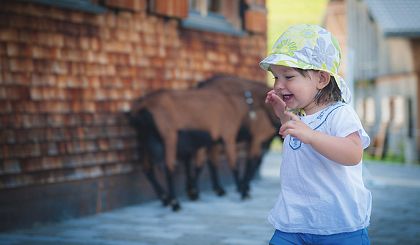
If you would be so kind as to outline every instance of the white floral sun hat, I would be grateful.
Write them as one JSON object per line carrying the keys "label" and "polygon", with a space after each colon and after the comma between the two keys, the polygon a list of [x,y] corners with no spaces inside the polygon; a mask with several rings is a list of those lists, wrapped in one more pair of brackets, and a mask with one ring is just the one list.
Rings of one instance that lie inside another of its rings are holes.
{"label": "white floral sun hat", "polygon": [[337,40],[330,32],[319,26],[306,24],[300,24],[289,27],[279,38],[274,45],[271,53],[264,59],[260,63],[261,68],[268,70],[270,65],[281,65],[294,68],[320,70],[327,72],[334,77],[340,89],[343,100],[347,103],[350,103],[351,99],[351,93],[349,88],[345,81],[338,74],[339,64],[340,66],[341,51]]}

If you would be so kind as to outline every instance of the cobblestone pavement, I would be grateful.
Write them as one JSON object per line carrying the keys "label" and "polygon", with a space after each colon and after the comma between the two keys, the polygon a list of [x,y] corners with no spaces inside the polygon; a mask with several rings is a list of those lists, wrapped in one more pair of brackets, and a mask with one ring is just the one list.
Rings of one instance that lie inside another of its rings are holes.
{"label": "cobblestone pavement", "polygon": [[366,179],[366,183],[373,195],[373,200],[371,220],[371,224],[369,228],[369,234],[372,244],[382,244],[386,245],[397,244],[420,244],[420,166],[393,165],[387,164],[367,163]]}
{"label": "cobblestone pavement", "polygon": [[[55,244],[66,245],[94,244],[179,245],[256,245],[267,244],[273,232],[271,225],[267,222],[266,217],[273,204],[278,193],[278,172],[281,154],[273,152],[265,157],[260,179],[254,182],[252,186],[252,199],[241,201],[238,194],[234,191],[233,186],[227,187],[228,195],[224,197],[217,197],[211,192],[202,193],[199,201],[193,202],[181,198],[183,210],[175,214],[167,208],[163,208],[158,201],[154,201],[84,218],[69,220],[64,222],[5,233],[0,233],[0,244]],[[369,233],[372,244],[420,244],[420,167],[383,164],[366,163],[365,180],[373,195],[373,209]]]}

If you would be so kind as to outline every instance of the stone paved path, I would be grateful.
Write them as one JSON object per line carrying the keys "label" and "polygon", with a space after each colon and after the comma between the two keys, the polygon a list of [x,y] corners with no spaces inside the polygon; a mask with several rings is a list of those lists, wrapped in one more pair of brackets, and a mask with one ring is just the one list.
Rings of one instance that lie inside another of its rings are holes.
{"label": "stone paved path", "polygon": [[407,166],[371,163],[367,163],[368,177],[366,182],[372,193],[373,199],[371,222],[369,229],[369,233],[372,244],[382,244],[387,245],[396,244],[420,244],[420,166]]}
{"label": "stone paved path", "polygon": [[[274,230],[266,220],[267,213],[273,205],[278,192],[278,171],[282,156],[278,153],[272,152],[265,159],[261,173],[261,178],[253,183],[252,190],[252,200],[241,201],[238,194],[234,190],[232,186],[227,188],[228,195],[221,198],[216,196],[211,192],[202,193],[201,198],[198,202],[192,202],[182,198],[182,212],[174,213],[166,208],[161,207],[160,203],[156,201],[117,210],[110,212],[50,225],[40,226],[35,228],[4,233],[0,233],[0,244],[39,244],[48,245],[52,244],[69,245],[93,244],[140,245],[260,245],[267,244]],[[369,231],[372,244],[420,244],[420,167],[412,167],[367,163],[365,180],[373,195],[373,207],[371,223]]]}

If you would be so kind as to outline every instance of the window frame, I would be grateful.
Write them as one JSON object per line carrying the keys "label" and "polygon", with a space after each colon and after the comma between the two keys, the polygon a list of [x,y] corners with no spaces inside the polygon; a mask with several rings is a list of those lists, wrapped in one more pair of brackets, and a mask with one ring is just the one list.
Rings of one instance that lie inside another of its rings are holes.
{"label": "window frame", "polygon": [[[212,12],[207,9],[203,10],[197,10],[191,8],[191,0],[189,3],[190,9],[189,7],[188,18],[182,19],[181,24],[182,27],[188,29],[192,29],[210,32],[222,33],[237,36],[242,36],[246,34],[243,25],[241,25],[241,29],[235,28],[235,26],[229,22],[227,18],[223,14],[216,12]],[[238,13],[238,17],[242,19],[241,13]],[[205,2],[210,1],[208,0],[200,0]],[[239,4],[242,4],[241,1],[238,1]],[[203,2],[200,3],[203,4]]]}

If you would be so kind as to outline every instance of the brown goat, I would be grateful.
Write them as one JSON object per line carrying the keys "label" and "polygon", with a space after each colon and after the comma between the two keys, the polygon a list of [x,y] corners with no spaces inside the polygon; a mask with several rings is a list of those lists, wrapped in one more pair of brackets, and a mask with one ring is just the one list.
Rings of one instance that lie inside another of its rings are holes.
{"label": "brown goat", "polygon": [[164,148],[164,164],[168,189],[169,200],[174,210],[180,209],[179,203],[176,199],[172,181],[172,173],[174,172],[177,152],[178,135],[180,131],[184,131],[193,130],[203,132],[207,132],[214,143],[221,139],[224,143],[227,157],[229,165],[232,170],[235,182],[238,189],[240,185],[236,163],[237,158],[236,151],[236,139],[239,129],[248,116],[248,107],[244,106],[245,102],[243,98],[226,96],[217,89],[208,88],[206,89],[195,89],[180,91],[168,91],[157,93],[133,105],[131,118],[135,118],[142,110],[147,110],[155,123],[156,129],[161,138]]}
{"label": "brown goat", "polygon": [[248,142],[248,151],[246,166],[244,175],[242,179],[241,186],[240,190],[243,198],[248,197],[249,193],[249,186],[250,182],[257,171],[262,161],[263,156],[268,149],[272,139],[276,136],[278,131],[270,119],[265,110],[261,109],[257,109],[255,112],[255,118],[250,118],[247,127],[252,138]]}
{"label": "brown goat", "polygon": [[[241,138],[241,134],[239,134],[239,141],[245,140],[249,142],[248,152],[246,164],[243,177],[239,189],[243,199],[249,196],[249,183],[257,170],[262,161],[263,151],[267,149],[269,144],[276,134],[276,128],[280,128],[280,122],[275,116],[271,108],[265,104],[265,97],[270,88],[263,83],[247,80],[241,78],[229,76],[217,76],[208,80],[202,82],[198,85],[201,89],[210,88],[217,89],[223,93],[230,97],[236,97],[245,101],[248,103],[242,105],[247,107],[249,116],[244,118],[242,124],[242,128],[246,130],[249,135],[248,139]],[[217,154],[213,153],[209,162],[210,171],[212,176],[213,186],[220,186],[217,175],[215,164],[219,163]],[[212,152],[218,152],[213,150]]]}

